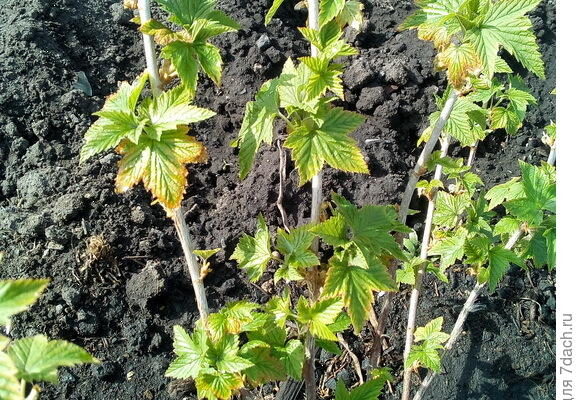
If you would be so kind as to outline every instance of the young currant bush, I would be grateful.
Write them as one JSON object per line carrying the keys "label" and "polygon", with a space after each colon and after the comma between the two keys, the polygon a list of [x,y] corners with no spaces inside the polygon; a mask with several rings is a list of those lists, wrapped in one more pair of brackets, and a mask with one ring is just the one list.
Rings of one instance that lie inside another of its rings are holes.
{"label": "young currant bush", "polygon": [[[117,93],[109,97],[100,111],[94,114],[100,118],[89,128],[85,136],[86,142],[81,151],[80,158],[82,162],[99,153],[113,148],[123,156],[116,179],[116,191],[122,193],[142,182],[152,194],[156,202],[161,204],[169,217],[173,218],[189,269],[201,319],[205,319],[209,311],[202,279],[208,268],[201,269],[192,248],[192,241],[180,206],[185,193],[188,171],[185,164],[205,162],[208,156],[206,147],[189,134],[188,125],[211,117],[216,113],[189,104],[195,95],[199,71],[203,71],[218,84],[221,78],[222,62],[218,48],[207,41],[220,33],[236,30],[239,26],[223,13],[214,9],[215,1],[162,0],[158,1],[170,15],[169,20],[183,29],[175,32],[161,23],[150,18],[150,1],[142,0],[137,3],[140,14],[134,21],[142,24],[140,28],[143,33],[147,70],[132,84],[122,83]],[[150,34],[165,46],[162,55],[175,66],[175,71],[170,70],[170,63],[166,63],[163,70],[164,82],[159,82],[155,53]],[[162,90],[175,73],[180,77],[180,85],[167,91]],[[153,95],[139,100],[148,81]]]}
{"label": "young currant bush", "polygon": [[[33,383],[40,382],[58,383],[58,368],[100,362],[79,346],[62,340],[49,340],[45,335],[38,335],[14,340],[0,334],[0,399],[5,400],[31,400],[39,398],[41,388]],[[10,318],[14,315],[24,311],[38,299],[50,282],[45,279],[21,279],[17,280],[0,280],[0,326],[4,326],[9,332]]]}
{"label": "young currant bush", "polygon": [[[477,278],[477,285],[471,293],[451,333],[450,338],[445,347],[445,353],[451,350],[462,330],[465,320],[482,288],[487,285],[490,291],[494,291],[512,263],[526,269],[531,267],[540,268],[546,266],[551,271],[555,266],[556,219],[555,214],[556,192],[556,172],[553,166],[544,162],[539,167],[520,161],[521,177],[494,187],[484,194],[475,187],[465,189],[463,174],[453,175],[460,184],[461,189],[452,193],[442,192],[442,199],[438,206],[443,210],[436,222],[440,228],[434,232],[430,254],[437,257],[442,269],[459,262],[470,267],[468,271]],[[432,371],[423,382],[414,399],[421,399],[438,371],[431,367]]]}
{"label": "young currant bush", "polygon": [[[411,176],[402,203],[400,212],[401,222],[407,214],[413,190],[416,186],[429,200],[427,216],[418,258],[406,266],[417,274],[413,280],[404,270],[400,277],[406,282],[413,282],[404,353],[405,362],[410,357],[415,325],[416,312],[423,276],[427,270],[430,239],[434,226],[441,229],[447,224],[459,223],[459,214],[467,207],[465,194],[453,197],[445,192],[436,193],[444,186],[441,181],[443,169],[448,169],[443,163],[430,163],[429,159],[437,140],[442,136],[442,149],[440,154],[435,153],[432,161],[445,158],[452,138],[470,149],[467,167],[472,164],[478,142],[495,129],[505,129],[508,134],[516,134],[521,126],[529,104],[535,104],[535,99],[528,92],[520,78],[512,75],[512,70],[499,54],[500,48],[504,49],[517,59],[525,68],[543,78],[544,67],[530,20],[525,14],[535,8],[540,0],[500,0],[496,1],[472,0],[425,0],[416,2],[418,10],[404,22],[400,29],[418,29],[419,38],[432,41],[438,50],[436,65],[439,70],[446,70],[450,87],[438,104],[442,111],[430,115],[430,127],[424,132],[419,142],[428,141]],[[474,174],[467,172],[465,178],[460,179],[457,188],[481,184],[481,180]],[[405,368],[403,400],[409,399],[411,368]],[[436,169],[433,179],[418,182],[419,178],[431,167]],[[494,74],[510,74],[505,86]],[[449,167],[463,167],[463,164]],[[450,265],[442,264],[443,269]]]}
{"label": "young currant bush", "polygon": [[[280,76],[265,83],[257,94],[254,101],[248,103],[243,121],[236,144],[239,148],[240,177],[244,178],[249,173],[259,148],[263,142],[271,144],[274,138],[274,124],[279,118],[285,122],[287,136],[283,146],[292,150],[292,156],[300,177],[300,185],[308,182],[318,175],[325,163],[335,168],[349,172],[367,173],[368,169],[364,158],[354,140],[349,135],[365,120],[361,115],[330,105],[336,98],[344,99],[341,76],[343,72],[343,65],[333,62],[340,57],[358,54],[355,50],[342,39],[344,24],[357,22],[360,17],[362,8],[354,1],[329,1],[320,3],[318,23],[314,25],[309,18],[308,27],[299,28],[304,38],[310,42],[314,50],[313,55],[299,58],[299,64],[288,58]],[[275,1],[267,17],[268,22],[283,1]],[[327,92],[335,95],[326,96]]]}

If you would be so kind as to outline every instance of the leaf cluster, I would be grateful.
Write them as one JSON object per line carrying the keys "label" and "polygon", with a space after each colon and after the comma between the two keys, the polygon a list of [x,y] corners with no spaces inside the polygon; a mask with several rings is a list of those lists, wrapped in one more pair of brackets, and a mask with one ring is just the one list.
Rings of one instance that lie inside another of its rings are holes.
{"label": "leaf cluster", "polygon": [[[361,115],[332,106],[331,102],[337,98],[344,99],[342,80],[343,66],[334,60],[340,57],[357,54],[356,50],[343,40],[342,22],[338,17],[347,10],[346,4],[355,2],[322,1],[321,8],[321,25],[319,29],[299,28],[300,32],[318,51],[314,56],[300,57],[298,65],[290,58],[286,61],[280,76],[265,83],[256,95],[255,100],[248,103],[238,138],[233,145],[239,146],[240,178],[246,177],[252,166],[258,150],[263,143],[271,144],[274,139],[276,121],[282,119],[286,124],[287,137],[284,146],[292,150],[292,157],[299,173],[301,185],[308,182],[327,164],[334,168],[349,172],[368,173],[368,168],[360,149],[349,135],[363,123],[364,119]],[[334,95],[326,96],[329,92]]]}
{"label": "leaf cluster", "polygon": [[[391,258],[406,259],[404,254],[392,235],[393,232],[404,232],[408,229],[398,222],[396,213],[393,207],[379,206],[366,206],[359,208],[335,193],[333,200],[335,206],[332,217],[320,224],[306,226],[294,229],[289,233],[279,228],[274,242],[264,220],[260,217],[254,237],[244,234],[231,258],[239,262],[239,267],[245,270],[252,281],[258,280],[268,268],[272,261],[280,264],[274,274],[275,281],[283,280],[288,281],[311,280],[309,267],[317,267],[322,271],[319,286],[323,287],[323,296],[320,301],[342,300],[333,304],[346,307],[355,331],[359,332],[368,317],[368,313],[374,301],[373,291],[396,291],[396,283],[389,274],[387,263]],[[332,257],[324,264],[311,249],[312,244],[316,237],[320,237],[324,243],[332,249]],[[313,334],[320,339],[335,340],[335,336],[321,327],[323,334],[309,324],[309,319],[304,320],[296,318],[297,323],[308,324]],[[307,304],[299,301],[298,306],[299,313],[318,306],[318,304]]]}
{"label": "leaf cluster", "polygon": [[[512,263],[525,268],[528,259],[537,267],[548,266],[551,270],[555,265],[555,168],[546,163],[536,166],[520,161],[521,177],[494,187],[485,193],[478,190],[479,185],[465,187],[464,179],[470,180],[470,172],[461,173],[460,178],[456,178],[455,190],[439,192],[436,199],[437,210],[433,221],[436,227],[429,254],[433,256],[438,256],[440,269],[443,270],[460,260],[463,264],[468,264],[480,283],[487,283],[490,290],[494,290]],[[527,233],[514,250],[507,249],[505,245],[510,237],[520,229]]]}
{"label": "leaf cluster", "polygon": [[471,77],[475,77],[483,73],[489,79],[505,65],[499,55],[500,49],[504,49],[521,63],[524,67],[544,79],[545,69],[530,19],[525,15],[539,4],[539,0],[419,0],[416,2],[418,9],[402,23],[401,29],[417,29],[420,39],[432,41],[439,52],[436,63],[439,68],[446,69],[450,83],[459,90],[469,84]]}
{"label": "leaf cluster", "polygon": [[414,333],[414,342],[419,344],[413,345],[408,356],[405,361],[405,368],[411,368],[415,369],[419,367],[424,367],[439,373],[441,366],[441,359],[439,351],[443,349],[443,343],[447,341],[450,336],[446,333],[442,332],[443,317],[438,317],[427,324],[423,327],[418,327]]}
{"label": "leaf cluster", "polygon": [[[61,340],[50,340],[43,335],[38,335],[15,340],[0,335],[0,397],[4,400],[23,400],[27,398],[26,385],[20,382],[32,383],[41,381],[54,383],[58,381],[58,368],[88,363],[97,363],[98,361],[82,348],[74,344]],[[42,279],[21,279],[17,280],[0,280],[0,326],[7,326],[10,322],[10,317],[25,310],[36,301],[50,281]]]}
{"label": "leaf cluster", "polygon": [[153,36],[158,44],[163,46],[161,54],[164,59],[170,61],[181,81],[183,86],[192,93],[196,92],[198,78],[200,71],[204,72],[215,84],[220,85],[222,72],[222,59],[219,48],[208,41],[214,37],[223,33],[234,32],[242,27],[223,12],[215,9],[215,0],[157,0],[163,9],[169,13],[169,22],[176,26],[176,30],[156,20],[152,19],[141,25],[140,31]]}
{"label": "leaf cluster", "polygon": [[170,365],[166,373],[167,376],[181,379],[194,378],[199,397],[209,400],[229,399],[240,389],[246,387],[254,387],[270,381],[283,380],[288,378],[301,379],[304,356],[304,348],[301,341],[287,338],[286,329],[277,324],[273,315],[257,304],[245,301],[238,301],[227,305],[217,313],[210,314],[205,326],[199,320],[192,334],[187,333],[181,326],[174,326],[174,350],[177,357]]}
{"label": "leaf cluster", "polygon": [[182,86],[169,90],[154,98],[148,97],[139,102],[141,94],[148,80],[148,74],[143,74],[131,84],[123,82],[118,91],[107,99],[101,110],[94,114],[99,117],[85,134],[85,143],[81,150],[80,160],[84,161],[97,154],[112,148],[124,157],[119,161],[119,171],[116,178],[116,192],[122,193],[141,182],[166,209],[178,208],[185,193],[186,178],[188,173],[185,164],[192,162],[206,162],[207,152],[205,146],[188,134],[188,124],[204,120],[214,115],[212,111],[190,105],[190,93]]}

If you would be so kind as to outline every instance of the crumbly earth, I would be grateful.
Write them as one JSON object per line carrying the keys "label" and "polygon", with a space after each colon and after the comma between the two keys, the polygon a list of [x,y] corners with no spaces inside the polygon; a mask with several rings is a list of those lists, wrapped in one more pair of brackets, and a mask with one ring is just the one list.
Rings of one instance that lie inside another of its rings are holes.
{"label": "crumbly earth", "polygon": [[[102,360],[102,364],[62,370],[60,385],[45,385],[43,399],[184,399],[187,385],[174,386],[162,375],[171,359],[171,329],[176,324],[191,327],[197,313],[181,250],[172,225],[159,206],[150,204],[150,196],[140,187],[124,195],[115,195],[113,186],[118,156],[109,153],[80,165],[77,159],[83,135],[106,96],[114,92],[118,81],[134,79],[144,68],[140,37],[118,0],[4,0],[0,9],[0,246],[3,253],[0,277],[52,277],[52,284],[37,305],[14,320],[14,336],[42,333],[83,345]],[[264,81],[277,75],[287,57],[305,56],[308,48],[295,28],[304,24],[306,14],[292,10],[296,0],[288,0],[268,28],[262,22],[269,0],[219,0],[219,6],[242,24],[243,30],[218,38],[226,66],[220,89],[204,79],[199,89],[198,104],[216,111],[219,115],[194,127],[196,136],[211,150],[209,163],[190,167],[189,188],[183,205],[197,248],[222,248],[206,281],[209,303],[214,310],[237,298],[264,302],[275,291],[271,282],[263,284],[264,292],[250,285],[229,257],[242,232],[252,230],[257,213],[262,213],[273,227],[282,224],[274,203],[278,192],[278,151],[273,147],[262,150],[252,174],[242,182],[237,177],[237,151],[229,146],[241,124],[244,107]],[[368,25],[353,41],[361,54],[349,59],[345,75],[346,99],[341,106],[364,113],[368,121],[354,134],[370,165],[371,175],[353,175],[326,170],[324,191],[340,193],[359,204],[397,204],[410,167],[417,157],[416,138],[427,123],[427,115],[435,109],[434,96],[446,88],[446,80],[433,69],[434,50],[412,32],[396,32],[396,28],[413,7],[410,0],[364,0]],[[428,399],[553,399],[554,373],[555,277],[546,271],[511,271],[495,294],[484,293],[465,327],[466,331],[431,390]],[[555,99],[549,93],[555,86],[555,1],[544,0],[532,17],[549,72],[546,81],[522,73],[540,104],[530,108],[525,126],[515,138],[497,132],[480,146],[476,168],[489,187],[518,174],[517,159],[537,162],[547,153],[539,138],[543,127],[555,117]],[[449,330],[474,281],[455,269],[448,285],[428,280],[418,316],[418,324],[442,315]],[[382,361],[400,376],[408,290],[397,295],[387,335],[391,348]],[[293,164],[289,161],[284,203],[291,226],[308,219],[309,186],[299,187]],[[370,345],[366,331],[362,337],[346,337],[360,358]],[[353,385],[356,379],[349,362],[336,376]],[[397,399],[402,388],[399,378],[381,398]],[[85,74],[92,90],[75,84],[80,71]],[[318,365],[320,373],[330,361],[324,356]],[[324,387],[334,386],[334,376],[327,376]],[[272,394],[271,384],[261,393]],[[453,155],[466,155],[455,147]]]}

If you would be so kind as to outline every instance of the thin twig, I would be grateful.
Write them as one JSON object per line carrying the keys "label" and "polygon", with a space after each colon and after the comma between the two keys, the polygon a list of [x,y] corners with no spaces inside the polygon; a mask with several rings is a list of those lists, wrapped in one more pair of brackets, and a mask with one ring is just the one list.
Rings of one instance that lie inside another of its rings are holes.
{"label": "thin twig", "polygon": [[361,384],[365,383],[363,378],[361,365],[359,360],[357,356],[353,353],[348,344],[343,337],[341,333],[337,333],[338,340],[339,342],[345,350],[352,361],[354,368],[359,380],[359,383]]}
{"label": "thin twig", "polygon": [[[162,92],[162,86],[159,74],[156,58],[154,41],[152,36],[143,33],[143,44],[147,70],[153,95],[156,96]],[[138,0],[138,10],[141,24],[144,24],[151,19],[150,0]]]}
{"label": "thin twig", "polygon": [[279,152],[279,184],[278,197],[276,203],[276,205],[281,215],[283,225],[286,231],[290,232],[288,225],[286,212],[283,206],[284,190],[284,185],[286,177],[286,160],[285,153],[280,140],[275,143]]}

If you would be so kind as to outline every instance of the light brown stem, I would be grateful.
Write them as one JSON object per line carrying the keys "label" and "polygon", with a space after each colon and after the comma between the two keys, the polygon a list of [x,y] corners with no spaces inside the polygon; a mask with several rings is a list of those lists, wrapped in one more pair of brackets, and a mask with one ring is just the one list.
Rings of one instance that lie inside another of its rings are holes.
{"label": "light brown stem", "polygon": [[364,383],[364,378],[363,378],[361,365],[359,360],[355,353],[353,352],[341,333],[337,333],[338,340],[350,358],[354,367],[356,373],[358,377],[360,385]]}
{"label": "light brown stem", "polygon": [[[426,266],[425,264],[417,268],[414,287],[411,294],[406,333],[404,352],[404,360],[406,361],[410,353],[413,342],[416,322],[416,317],[419,297],[422,286],[423,279],[426,272]],[[424,230],[421,243],[420,259],[426,260],[428,256],[428,251],[432,230],[437,192],[433,192],[429,200]],[[410,396],[411,376],[412,368],[405,368],[403,379],[403,389],[402,400],[408,400]],[[442,144],[441,153],[442,157],[446,157],[450,142],[450,138],[445,138],[441,140]],[[435,180],[440,180],[442,176],[443,166],[437,165],[435,170],[434,177]]]}
{"label": "light brown stem", "polygon": [[[480,293],[485,284],[481,284],[477,283],[469,295],[463,307],[451,332],[449,339],[444,347],[444,351],[442,355],[442,360],[451,351],[463,331],[464,324]],[[429,371],[429,373],[423,381],[413,399],[414,400],[422,400],[427,390],[434,379],[437,375],[437,373],[433,371]],[[505,247],[508,250],[512,249],[517,242],[523,236],[523,229],[519,229],[512,234]]]}
{"label": "light brown stem", "polygon": [[203,281],[200,275],[200,267],[195,254],[193,254],[193,248],[194,248],[188,226],[186,224],[184,215],[180,207],[173,211],[173,218],[177,233],[181,243],[190,275],[196,299],[197,307],[202,321],[205,321],[209,313],[208,305]]}
{"label": "light brown stem", "polygon": [[[162,92],[162,87],[157,64],[154,41],[152,36],[143,33],[143,44],[145,55],[146,65],[152,92],[155,97]],[[138,0],[138,10],[141,24],[145,23],[151,19],[150,0]]]}
{"label": "light brown stem", "polygon": [[466,165],[469,167],[471,167],[475,158],[478,146],[478,141],[476,141],[470,148],[468,160]]}
{"label": "light brown stem", "polygon": [[399,213],[399,221],[404,224],[406,221],[412,196],[418,181],[425,170],[425,166],[428,161],[430,156],[434,149],[447,122],[455,104],[459,96],[459,92],[453,89],[452,89],[447,100],[435,125],[429,139],[426,143],[409,177],[409,180],[403,195]]}

